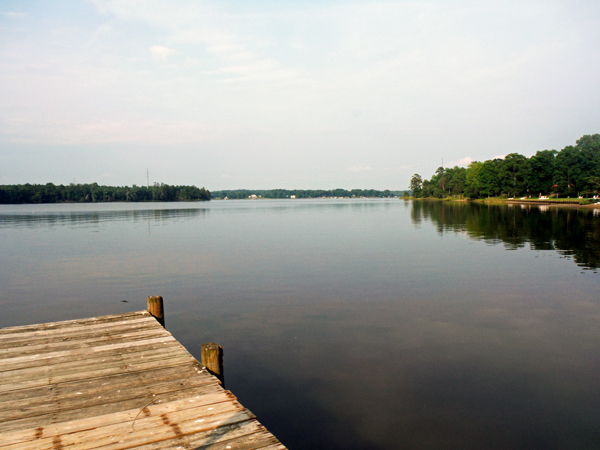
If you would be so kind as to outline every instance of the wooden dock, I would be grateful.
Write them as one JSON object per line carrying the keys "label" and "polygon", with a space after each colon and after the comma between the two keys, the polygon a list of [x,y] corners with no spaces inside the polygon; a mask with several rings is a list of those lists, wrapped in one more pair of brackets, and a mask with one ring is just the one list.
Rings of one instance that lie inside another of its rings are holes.
{"label": "wooden dock", "polygon": [[233,394],[222,387],[218,379],[212,375],[147,311],[84,319],[0,329],[0,450],[133,449],[153,450],[160,449],[249,449],[284,450],[284,446],[256,420],[255,416],[238,402]]}

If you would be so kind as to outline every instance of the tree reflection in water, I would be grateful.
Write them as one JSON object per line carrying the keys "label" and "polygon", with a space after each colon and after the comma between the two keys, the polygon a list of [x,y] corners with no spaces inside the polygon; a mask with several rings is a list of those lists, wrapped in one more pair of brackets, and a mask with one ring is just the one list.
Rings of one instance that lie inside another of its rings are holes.
{"label": "tree reflection in water", "polygon": [[572,257],[576,264],[587,269],[597,269],[600,265],[600,209],[567,208],[542,205],[484,204],[471,202],[423,201],[412,201],[411,219],[414,225],[418,226],[423,222],[431,222],[441,234],[449,232],[466,233],[470,238],[483,241],[493,245],[502,243],[509,250],[515,250],[529,245],[532,250],[554,250],[563,255]]}

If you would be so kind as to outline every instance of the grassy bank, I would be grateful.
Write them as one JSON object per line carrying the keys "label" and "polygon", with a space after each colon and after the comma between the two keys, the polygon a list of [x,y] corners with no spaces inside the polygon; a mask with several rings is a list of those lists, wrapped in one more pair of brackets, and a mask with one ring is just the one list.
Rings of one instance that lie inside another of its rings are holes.
{"label": "grassy bank", "polygon": [[516,199],[510,199],[503,197],[492,197],[481,199],[468,199],[461,197],[449,197],[441,198],[427,197],[423,198],[412,197],[401,197],[401,199],[408,200],[446,201],[455,202],[469,202],[489,204],[535,204],[561,206],[583,206],[600,208],[600,200],[597,204],[593,199],[582,198],[584,199],[572,198],[542,199],[538,198]]}

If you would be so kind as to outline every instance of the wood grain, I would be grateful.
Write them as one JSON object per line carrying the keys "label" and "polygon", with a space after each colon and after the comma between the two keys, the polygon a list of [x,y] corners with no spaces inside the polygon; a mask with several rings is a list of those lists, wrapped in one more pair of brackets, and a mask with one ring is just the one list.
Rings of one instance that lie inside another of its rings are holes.
{"label": "wood grain", "polygon": [[138,449],[148,450],[209,447],[213,449],[234,450],[248,449],[285,450],[284,446],[256,420],[253,414],[240,404],[232,393],[223,389],[219,381],[146,311],[0,329],[0,450],[80,450],[101,448],[105,450]]}

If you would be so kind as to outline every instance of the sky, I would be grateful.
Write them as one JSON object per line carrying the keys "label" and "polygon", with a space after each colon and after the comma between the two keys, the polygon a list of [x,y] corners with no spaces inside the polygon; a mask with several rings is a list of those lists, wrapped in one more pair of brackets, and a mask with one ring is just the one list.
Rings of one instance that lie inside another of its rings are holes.
{"label": "sky", "polygon": [[464,165],[516,152],[529,156],[542,149],[562,149],[584,135],[600,133],[600,1],[433,0],[429,1],[313,0],[174,0],[0,1],[0,184],[41,183],[93,183],[112,185],[146,184],[148,172],[150,183],[191,184],[211,190],[246,188],[326,189],[339,188],[406,189],[413,173],[429,178],[439,166]]}

